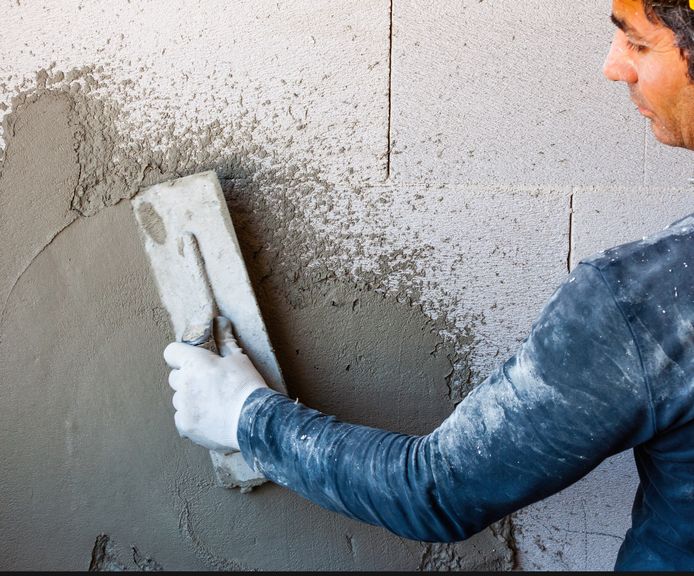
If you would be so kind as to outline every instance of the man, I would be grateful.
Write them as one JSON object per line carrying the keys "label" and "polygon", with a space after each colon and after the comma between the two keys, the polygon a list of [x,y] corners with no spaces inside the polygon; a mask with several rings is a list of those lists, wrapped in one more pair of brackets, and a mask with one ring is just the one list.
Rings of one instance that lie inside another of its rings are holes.
{"label": "man", "polygon": [[[181,435],[211,449],[240,449],[247,462],[273,480],[330,509],[388,529],[404,537],[429,541],[455,541],[468,537],[511,512],[569,486],[613,454],[633,447],[640,478],[631,525],[616,561],[617,569],[694,569],[694,218],[693,214],[646,240],[621,246],[582,262],[550,299],[519,351],[466,397],[447,420],[426,437],[408,436],[336,421],[269,389],[234,341],[228,319],[216,319],[215,332],[221,356],[176,342],[164,350],[171,372],[176,425]],[[639,111],[650,120],[654,135],[664,144],[694,149],[694,13],[688,1],[614,0],[612,18],[617,30],[603,71],[610,80],[626,82]]]}

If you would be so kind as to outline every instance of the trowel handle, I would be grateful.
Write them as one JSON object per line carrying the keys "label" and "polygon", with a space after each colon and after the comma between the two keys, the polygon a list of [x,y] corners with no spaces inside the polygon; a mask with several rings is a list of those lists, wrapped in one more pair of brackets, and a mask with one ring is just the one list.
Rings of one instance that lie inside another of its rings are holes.
{"label": "trowel handle", "polygon": [[[187,232],[182,235],[182,251],[186,258],[186,262],[189,267],[188,273],[195,276],[199,279],[197,286],[199,290],[197,296],[199,301],[204,302],[204,309],[196,311],[194,315],[195,320],[186,329],[181,338],[182,342],[207,349],[218,354],[218,350],[213,335],[213,319],[217,314],[217,307],[198,242],[194,234]],[[201,319],[206,319],[201,323],[194,322]]]}
{"label": "trowel handle", "polygon": [[218,354],[218,351],[212,330],[212,320],[205,325],[192,326],[187,329],[182,336],[181,341],[183,343],[204,348]]}

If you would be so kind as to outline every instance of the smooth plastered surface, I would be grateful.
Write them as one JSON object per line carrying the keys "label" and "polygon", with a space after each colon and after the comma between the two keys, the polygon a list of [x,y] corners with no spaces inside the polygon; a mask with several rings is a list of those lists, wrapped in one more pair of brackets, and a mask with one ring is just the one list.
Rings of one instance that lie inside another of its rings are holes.
{"label": "smooth plastered surface", "polygon": [[[317,4],[308,0],[284,2],[101,3],[93,2],[28,3],[5,1],[0,46],[0,268],[0,415],[4,471],[0,476],[0,567],[7,569],[84,569],[89,566],[182,569],[508,569],[515,563],[523,568],[610,569],[626,522],[624,477],[634,478],[628,458],[606,463],[579,485],[529,510],[458,545],[428,545],[408,541],[330,514],[273,485],[245,494],[216,487],[207,451],[177,438],[161,351],[174,336],[154,286],[128,199],[149,184],[212,169],[220,179],[256,294],[291,393],[308,404],[353,421],[421,434],[432,428],[522,340],[545,300],[581,256],[632,236],[639,237],[694,208],[683,152],[658,148],[620,91],[600,83],[598,66],[609,29],[606,15],[589,2],[578,3],[579,20],[535,2],[500,9],[495,3],[440,3],[424,13],[413,4],[380,0]],[[150,219],[152,238],[165,240],[157,219]]]}

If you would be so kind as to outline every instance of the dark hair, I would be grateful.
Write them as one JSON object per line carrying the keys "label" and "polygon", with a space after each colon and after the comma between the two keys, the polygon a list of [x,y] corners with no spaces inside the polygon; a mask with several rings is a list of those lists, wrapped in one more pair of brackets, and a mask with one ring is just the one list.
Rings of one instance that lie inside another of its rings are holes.
{"label": "dark hair", "polygon": [[642,0],[645,12],[650,21],[655,22],[659,21],[674,32],[677,45],[682,53],[683,58],[687,60],[690,79],[694,82],[694,10],[690,5],[689,0]]}

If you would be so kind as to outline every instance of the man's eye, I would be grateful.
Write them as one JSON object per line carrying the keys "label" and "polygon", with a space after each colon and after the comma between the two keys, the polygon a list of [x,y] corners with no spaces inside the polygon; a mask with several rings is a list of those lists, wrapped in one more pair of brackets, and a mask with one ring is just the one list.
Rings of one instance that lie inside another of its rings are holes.
{"label": "man's eye", "polygon": [[636,52],[644,52],[647,48],[646,46],[639,44],[637,44],[627,39],[626,43],[628,48]]}

